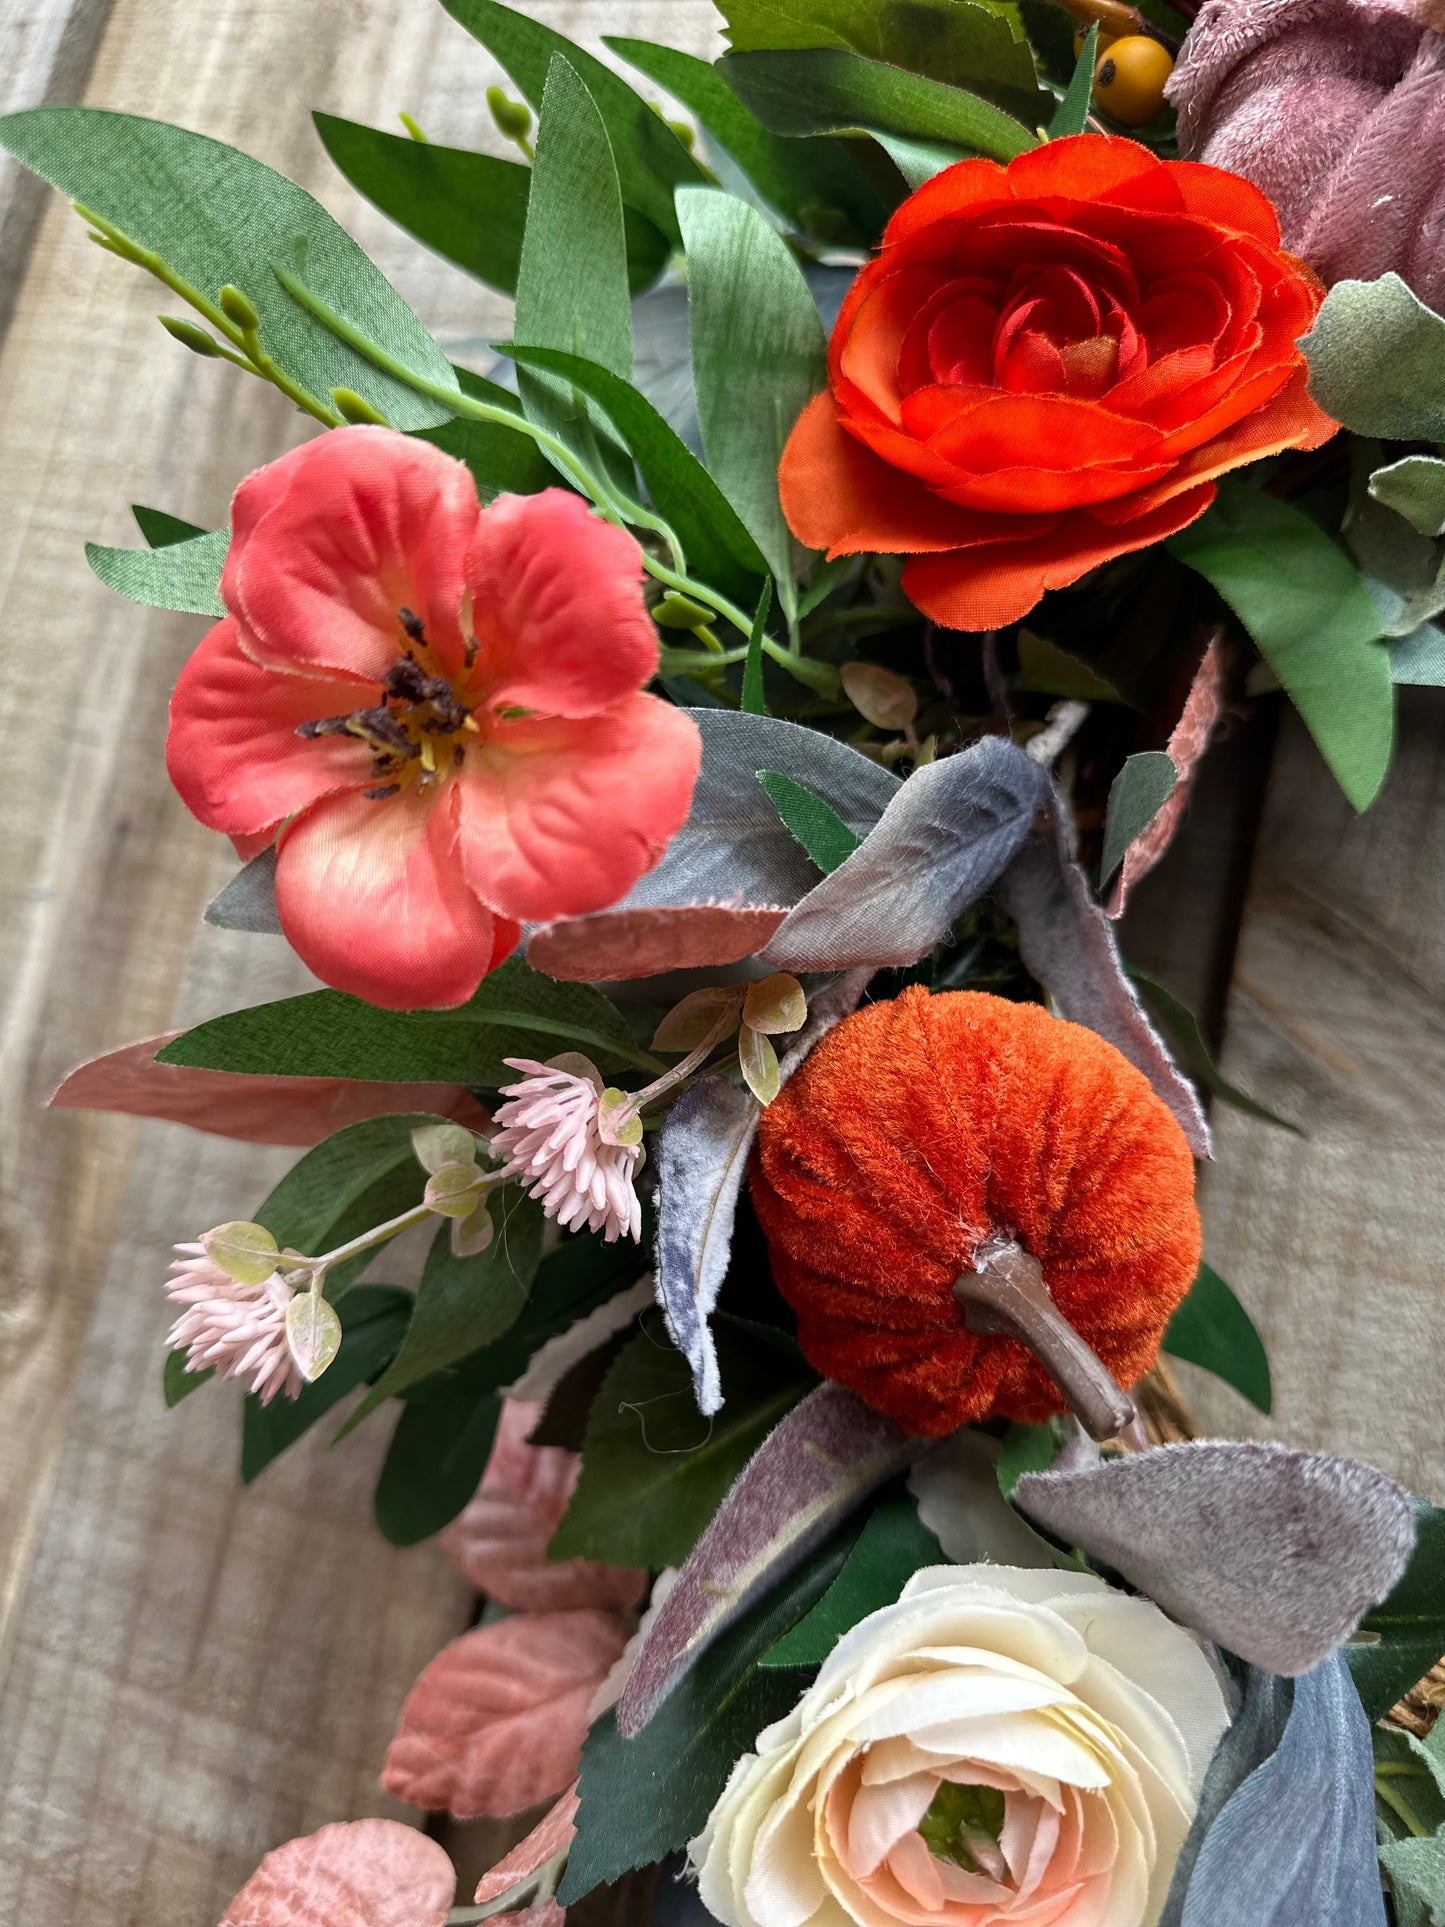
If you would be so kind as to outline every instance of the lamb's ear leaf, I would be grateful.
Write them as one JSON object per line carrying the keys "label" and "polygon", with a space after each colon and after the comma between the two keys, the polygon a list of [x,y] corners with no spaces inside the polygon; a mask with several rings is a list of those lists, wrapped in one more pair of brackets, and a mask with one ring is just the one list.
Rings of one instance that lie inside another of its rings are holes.
{"label": "lamb's ear leaf", "polygon": [[583,82],[599,109],[615,159],[624,200],[650,219],[674,243],[680,237],[672,197],[676,186],[703,181],[703,173],[666,121],[614,71],[555,30],[494,0],[443,0],[448,12],[493,54],[534,109],[540,113],[552,59],[561,54]]}
{"label": "lamb's ear leaf", "polygon": [[1111,1567],[1172,1615],[1240,1657],[1277,1673],[1296,1676],[1312,1668],[1352,1633],[1372,1606],[1379,1606],[1405,1573],[1417,1531],[1410,1497],[1379,1471],[1350,1459],[1258,1442],[1204,1440],[1158,1447],[1084,1468],[1025,1475],[1014,1488],[1014,1504],[1056,1536]]}
{"label": "lamb's ear leaf", "polygon": [[277,266],[300,275],[317,297],[431,385],[456,387],[446,356],[388,281],[317,200],[270,167],[223,143],[160,121],[108,110],[76,106],[42,106],[0,117],[0,144],[67,196],[95,213],[137,249],[154,252],[212,303],[226,284],[239,288],[259,314],[259,343],[280,370],[327,410],[333,388],[351,389],[396,428],[411,429],[444,421],[451,411],[376,368],[286,295],[272,270]]}
{"label": "lamb's ear leaf", "polygon": [[[688,1670],[722,1630],[785,1577],[885,1481],[905,1468],[924,1446],[839,1384],[822,1384],[782,1419],[739,1475],[660,1608],[644,1642],[618,1708],[618,1730],[629,1739],[643,1729]],[[808,1663],[780,1658],[776,1664]]]}
{"label": "lamb's ear leaf", "polygon": [[[1287,1688],[1277,1681],[1251,1679],[1240,1721],[1227,1732],[1208,1773],[1199,1810],[1177,1867],[1160,1927],[1294,1927],[1301,1922],[1348,1921],[1352,1927],[1385,1927],[1386,1915],[1377,1862],[1371,1732],[1342,1653],[1332,1652]],[[1280,1731],[1280,1702],[1288,1695],[1288,1711]]]}
{"label": "lamb's ear leaf", "polygon": [[[329,156],[349,182],[409,234],[479,280],[505,294],[514,295],[532,171],[522,163],[379,130],[318,111],[312,117]],[[624,208],[629,282],[633,294],[652,284],[666,264],[670,244],[655,225],[632,208]]]}

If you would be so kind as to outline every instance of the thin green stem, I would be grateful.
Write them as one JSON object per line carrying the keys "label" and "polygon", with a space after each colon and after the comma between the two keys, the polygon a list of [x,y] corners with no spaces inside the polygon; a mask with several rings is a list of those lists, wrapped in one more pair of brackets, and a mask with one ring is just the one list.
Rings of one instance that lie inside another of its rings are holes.
{"label": "thin green stem", "polygon": [[1383,1783],[1378,1768],[1375,1777],[1375,1794],[1397,1817],[1414,1838],[1430,1838],[1430,1831],[1421,1821],[1408,1801],[1387,1783]]}
{"label": "thin green stem", "polygon": [[242,365],[283,392],[300,409],[328,427],[340,425],[344,418],[276,367],[271,357],[259,348],[254,331],[242,330],[214,303],[153,250],[145,248],[113,224],[76,201],[75,212],[95,229],[98,244],[152,275],[196,311],[246,358]]}

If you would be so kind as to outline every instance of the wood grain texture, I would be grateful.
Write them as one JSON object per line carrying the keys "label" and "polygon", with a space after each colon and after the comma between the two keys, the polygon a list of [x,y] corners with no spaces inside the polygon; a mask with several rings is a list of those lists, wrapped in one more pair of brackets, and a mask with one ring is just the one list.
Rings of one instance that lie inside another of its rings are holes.
{"label": "wood grain texture", "polygon": [[[188,356],[154,324],[167,299],[141,275],[96,251],[58,197],[45,197],[33,235],[0,229],[14,295],[0,345],[0,585],[4,600],[0,1010],[4,1071],[0,1169],[0,1919],[54,1927],[206,1927],[270,1846],[326,1820],[397,1809],[375,1782],[399,1704],[420,1666],[470,1618],[472,1599],[435,1548],[393,1552],[371,1526],[369,1495],[388,1420],[331,1455],[321,1430],[245,1492],[236,1478],[237,1402],[210,1386],[167,1415],[158,1388],[167,1309],[160,1289],[172,1240],[253,1207],[290,1159],[172,1128],[40,1109],[70,1064],[108,1046],[303,986],[306,975],[280,942],[203,930],[200,909],[232,867],[224,847],[190,820],[167,786],[162,758],[168,691],[202,624],[126,605],[88,574],[83,541],[136,542],[127,504],[139,500],[213,527],[240,477],[308,432],[280,397],[234,370]],[[444,343],[477,346],[509,332],[509,305],[413,244],[334,175],[308,120],[313,106],[391,127],[404,106],[437,138],[505,152],[483,105],[496,66],[431,0],[221,0],[114,0],[83,96],[89,103],[158,115],[235,142],[310,187],[360,239]],[[716,19],[705,0],[533,0],[529,11],[596,49],[605,30],[713,49]],[[0,11],[0,71],[6,107],[67,96],[64,65],[26,52],[68,12],[49,0]]]}
{"label": "wood grain texture", "polygon": [[1302,1140],[1216,1104],[1217,1155],[1202,1188],[1207,1257],[1242,1297],[1264,1334],[1275,1376],[1275,1412],[1268,1420],[1206,1375],[1181,1366],[1191,1406],[1209,1429],[1342,1450],[1370,1461],[1436,1501],[1445,1501],[1445,1437],[1440,1424],[1438,1383],[1445,1346],[1445,1262],[1441,1238],[1441,1200],[1445,1193],[1445,833],[1445,691],[1403,689],[1396,759],[1382,794],[1368,813],[1357,818],[1329,777],[1295,715],[1284,712],[1246,903],[1228,1010],[1225,1073],[1310,1134]]}

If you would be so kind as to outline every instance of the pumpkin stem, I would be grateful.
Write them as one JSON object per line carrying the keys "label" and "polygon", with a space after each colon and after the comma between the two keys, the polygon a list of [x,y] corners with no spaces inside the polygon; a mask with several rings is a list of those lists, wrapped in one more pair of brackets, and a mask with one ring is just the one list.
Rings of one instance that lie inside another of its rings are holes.
{"label": "pumpkin stem", "polygon": [[974,1270],[958,1276],[952,1288],[968,1329],[978,1335],[1008,1335],[1025,1346],[1051,1376],[1086,1432],[1097,1441],[1118,1436],[1137,1417],[1134,1403],[1099,1358],[1059,1310],[1047,1288],[1039,1261],[1010,1237],[996,1235],[984,1241],[974,1254]]}

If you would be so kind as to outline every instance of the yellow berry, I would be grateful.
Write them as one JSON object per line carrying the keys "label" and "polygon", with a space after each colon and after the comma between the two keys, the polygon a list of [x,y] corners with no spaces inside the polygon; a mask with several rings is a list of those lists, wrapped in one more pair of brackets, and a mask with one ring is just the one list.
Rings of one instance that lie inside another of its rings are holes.
{"label": "yellow berry", "polygon": [[1136,127],[1151,121],[1164,105],[1164,88],[1175,64],[1163,44],[1146,35],[1129,35],[1116,40],[1102,53],[1096,65],[1093,96],[1096,105],[1121,125]]}

